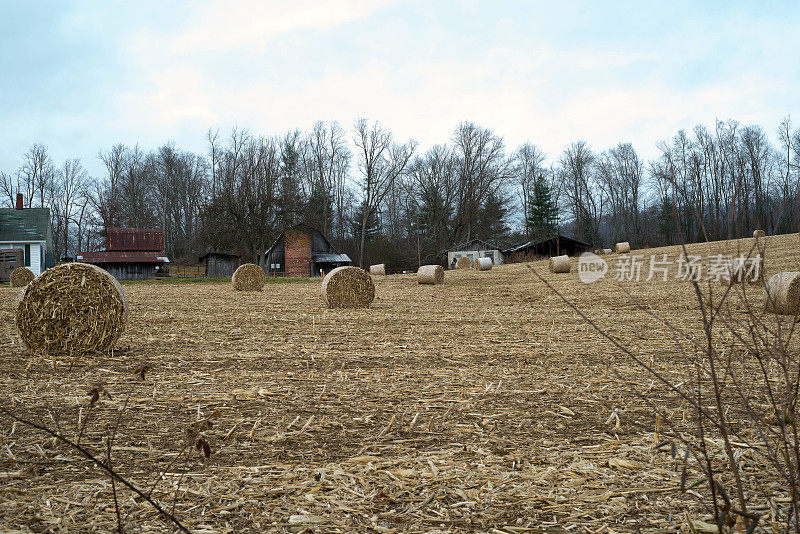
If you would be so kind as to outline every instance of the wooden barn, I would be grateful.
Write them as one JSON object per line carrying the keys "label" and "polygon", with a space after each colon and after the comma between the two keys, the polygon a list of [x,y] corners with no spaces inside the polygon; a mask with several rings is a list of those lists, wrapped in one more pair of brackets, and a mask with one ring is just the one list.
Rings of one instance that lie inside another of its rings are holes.
{"label": "wooden barn", "polygon": [[169,260],[164,251],[164,243],[163,230],[157,229],[108,228],[106,238],[106,250],[102,251],[82,252],[76,255],[76,261],[96,265],[104,269],[119,280],[142,280],[152,278],[157,272],[162,272]]}
{"label": "wooden barn", "polygon": [[241,255],[232,252],[212,251],[205,254],[199,258],[199,263],[204,265],[205,269],[205,275],[208,277],[231,277],[236,269],[241,265]]}
{"label": "wooden barn", "polygon": [[265,255],[265,269],[268,274],[275,276],[300,277],[308,277],[321,276],[325,273],[337,267],[350,264],[351,260],[346,254],[340,254],[330,243],[320,231],[304,224],[300,224],[291,228],[284,230],[268,250]]}
{"label": "wooden barn", "polygon": [[593,249],[593,244],[586,243],[561,235],[556,235],[549,237],[537,240],[530,241],[506,250],[505,253],[508,262],[515,262],[528,261],[539,258],[563,255],[574,256]]}

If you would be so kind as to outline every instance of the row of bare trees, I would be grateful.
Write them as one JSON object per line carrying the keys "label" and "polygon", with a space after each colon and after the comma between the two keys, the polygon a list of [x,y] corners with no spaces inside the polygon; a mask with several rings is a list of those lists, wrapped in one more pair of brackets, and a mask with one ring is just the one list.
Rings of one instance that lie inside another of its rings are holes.
{"label": "row of bare trees", "polygon": [[[597,153],[584,140],[571,143],[554,159],[530,142],[508,152],[501,135],[468,121],[457,125],[448,141],[419,153],[415,141],[400,141],[380,123],[359,118],[349,131],[338,123],[317,123],[310,132],[291,131],[282,136],[262,136],[236,129],[225,135],[214,129],[207,133],[208,154],[201,155],[166,144],[154,150],[118,144],[98,153],[105,175],[92,179],[76,158],[55,165],[43,144],[32,145],[16,171],[0,172],[0,193],[11,205],[17,192],[23,193],[26,205],[51,207],[56,254],[62,256],[102,246],[105,227],[158,227],[164,229],[167,254],[178,259],[213,249],[246,250],[256,262],[282,228],[302,222],[318,228],[361,265],[378,260],[399,266],[416,264],[417,255],[431,262],[447,247],[475,238],[507,244],[536,238],[556,230],[599,245],[626,239],[636,246],[678,242],[677,228],[683,229],[688,240],[719,239],[744,235],[758,227],[777,233],[797,230],[800,169],[800,129],[793,129],[788,117],[781,123],[775,146],[760,126],[742,126],[734,121],[717,122],[713,130],[700,126],[657,144],[658,157],[646,163],[628,142]],[[552,211],[555,219],[540,227],[536,218]]]}

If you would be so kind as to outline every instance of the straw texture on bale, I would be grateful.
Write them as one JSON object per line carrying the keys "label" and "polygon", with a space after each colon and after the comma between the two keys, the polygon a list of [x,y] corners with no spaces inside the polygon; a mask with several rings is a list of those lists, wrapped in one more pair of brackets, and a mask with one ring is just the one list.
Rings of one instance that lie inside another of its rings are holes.
{"label": "straw texture on bale", "polygon": [[602,249],[604,255],[609,255],[613,253],[613,250],[609,248],[604,248],[606,249]]}
{"label": "straw texture on bale", "polygon": [[753,233],[753,237],[757,239],[760,238],[764,238],[766,235],[764,230],[755,230]]}
{"label": "straw texture on bale", "polygon": [[782,272],[771,277],[768,281],[765,287],[766,298],[765,307],[766,312],[784,315],[800,315],[800,272]]}
{"label": "straw texture on bale", "polygon": [[623,253],[629,253],[631,249],[630,246],[629,242],[621,242],[616,244],[615,249],[616,253],[620,254]]}
{"label": "straw texture on bale", "polygon": [[469,269],[471,266],[471,262],[469,258],[465,256],[460,258],[459,258],[456,264],[456,269]]}
{"label": "straw texture on bale", "polygon": [[728,262],[729,268],[729,272],[723,274],[720,278],[720,282],[724,285],[731,285],[739,283],[747,283],[754,284],[759,283],[765,276],[764,263],[763,256],[757,255],[751,258],[746,258],[745,261],[734,259]]}
{"label": "straw texture on bale", "polygon": [[570,259],[568,255],[560,255],[562,256],[551,257],[549,261],[549,269],[551,273],[569,273],[571,269]]}
{"label": "straw texture on bale", "polygon": [[491,270],[493,265],[492,259],[487,257],[481,258],[476,258],[475,263],[475,269],[481,271]]}
{"label": "straw texture on bale", "polygon": [[344,266],[333,269],[324,277],[321,288],[322,296],[325,306],[329,308],[368,308],[375,296],[375,287],[371,277],[366,271],[354,266]]}
{"label": "straw texture on bale", "polygon": [[54,355],[62,354],[75,356],[109,351],[123,332],[128,318],[128,307],[123,289],[114,277],[97,266],[81,263],[65,263],[49,269],[25,287],[21,294],[16,313],[16,325],[23,343],[31,351]]}
{"label": "straw texture on bale", "polygon": [[440,265],[425,265],[420,267],[417,274],[418,282],[420,284],[427,284],[431,285],[442,284],[445,276],[443,267]]}
{"label": "straw texture on bale", "polygon": [[237,268],[232,277],[232,285],[235,290],[246,291],[261,291],[266,281],[266,277],[263,269],[255,264],[249,263],[244,264]]}
{"label": "straw texture on bale", "polygon": [[381,263],[382,264],[372,265],[370,267],[370,274],[373,275],[385,275],[386,273],[385,268],[385,264]]}
{"label": "straw texture on bale", "polygon": [[33,272],[26,267],[17,267],[11,272],[10,277],[10,283],[12,287],[24,287],[29,283],[34,280],[35,276]]}

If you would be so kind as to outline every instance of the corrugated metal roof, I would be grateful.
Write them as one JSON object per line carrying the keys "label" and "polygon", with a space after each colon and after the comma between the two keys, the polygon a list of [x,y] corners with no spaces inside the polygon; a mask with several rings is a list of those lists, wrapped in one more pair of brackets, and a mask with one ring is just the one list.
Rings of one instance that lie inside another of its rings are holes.
{"label": "corrugated metal roof", "polygon": [[82,252],[76,255],[76,261],[86,263],[98,264],[109,263],[169,263],[169,259],[162,253],[142,251],[97,251],[95,252]]}
{"label": "corrugated metal roof", "polygon": [[47,241],[48,231],[50,224],[50,212],[49,208],[27,208],[20,210],[4,208],[0,210],[0,242]]}
{"label": "corrugated metal roof", "polygon": [[348,255],[344,254],[313,254],[312,257],[314,262],[323,263],[335,263],[350,262],[351,260]]}
{"label": "corrugated metal roof", "polygon": [[163,231],[159,229],[125,228],[108,228],[106,231],[106,238],[107,250],[112,251],[160,251],[164,250],[164,240]]}

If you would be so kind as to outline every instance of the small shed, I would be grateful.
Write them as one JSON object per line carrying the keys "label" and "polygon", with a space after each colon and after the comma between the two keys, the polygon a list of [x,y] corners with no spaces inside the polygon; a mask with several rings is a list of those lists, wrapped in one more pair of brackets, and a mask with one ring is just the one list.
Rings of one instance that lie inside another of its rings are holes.
{"label": "small shed", "polygon": [[119,280],[142,280],[152,278],[156,273],[163,272],[164,266],[170,261],[164,251],[164,244],[163,231],[159,229],[108,228],[106,238],[107,250],[82,252],[76,255],[76,261],[96,265],[104,269]]}
{"label": "small shed", "polygon": [[52,235],[49,208],[23,208],[23,194],[17,194],[15,208],[6,208],[0,209],[0,249],[19,249],[23,251],[23,263],[38,277],[44,270],[55,265],[55,258],[53,254]]}
{"label": "small shed", "polygon": [[526,242],[511,248],[505,251],[508,261],[527,261],[535,258],[565,255],[574,256],[593,249],[593,245],[565,236],[559,234],[554,236]]}
{"label": "small shed", "polygon": [[454,269],[457,261],[462,257],[467,257],[472,264],[477,258],[487,257],[492,260],[493,265],[501,265],[504,261],[504,255],[502,249],[495,244],[478,239],[475,239],[457,246],[447,251],[447,264],[450,269]]}
{"label": "small shed", "polygon": [[0,249],[0,282],[10,282],[10,276],[14,269],[24,266],[24,253],[23,249]]}
{"label": "small shed", "polygon": [[236,269],[241,265],[241,255],[232,252],[212,251],[202,255],[199,259],[199,263],[205,265],[205,273],[207,277],[231,277]]}
{"label": "small shed", "polygon": [[349,265],[351,261],[347,255],[339,253],[319,230],[304,224],[300,224],[283,231],[265,254],[265,269],[267,273],[274,276],[305,277],[321,276],[325,273],[339,266]]}

